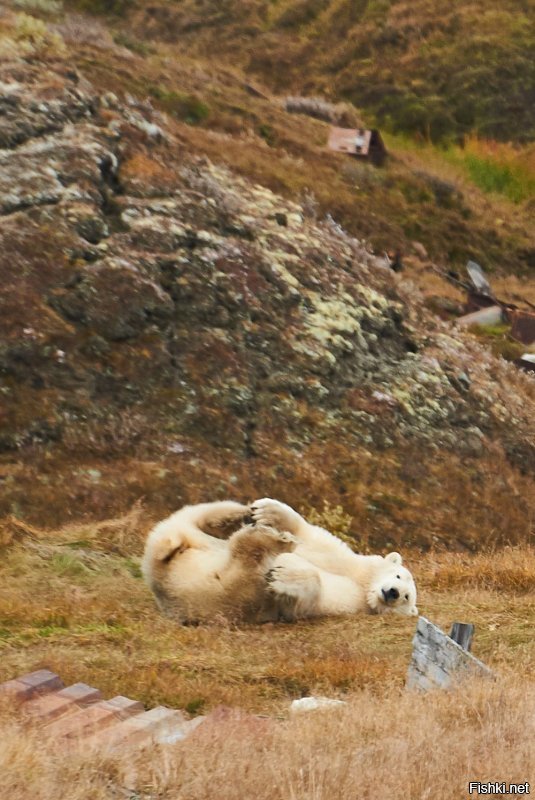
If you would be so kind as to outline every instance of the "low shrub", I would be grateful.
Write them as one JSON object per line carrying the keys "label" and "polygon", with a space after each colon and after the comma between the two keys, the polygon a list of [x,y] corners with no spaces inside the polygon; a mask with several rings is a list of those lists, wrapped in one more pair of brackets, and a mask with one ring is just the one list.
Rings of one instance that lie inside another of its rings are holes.
{"label": "low shrub", "polygon": [[158,102],[162,109],[174,117],[192,125],[197,125],[207,120],[210,115],[210,107],[205,103],[195,94],[182,93],[159,86],[151,86],[150,93]]}

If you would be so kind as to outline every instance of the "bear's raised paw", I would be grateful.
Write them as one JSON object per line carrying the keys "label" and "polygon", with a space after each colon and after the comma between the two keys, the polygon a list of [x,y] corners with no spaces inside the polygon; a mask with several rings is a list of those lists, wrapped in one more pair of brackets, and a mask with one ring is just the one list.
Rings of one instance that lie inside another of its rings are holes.
{"label": "bear's raised paw", "polygon": [[301,519],[300,515],[289,506],[276,500],[269,498],[263,498],[254,502],[251,506],[251,514],[256,524],[268,525],[282,531],[287,531],[291,533],[296,533]]}

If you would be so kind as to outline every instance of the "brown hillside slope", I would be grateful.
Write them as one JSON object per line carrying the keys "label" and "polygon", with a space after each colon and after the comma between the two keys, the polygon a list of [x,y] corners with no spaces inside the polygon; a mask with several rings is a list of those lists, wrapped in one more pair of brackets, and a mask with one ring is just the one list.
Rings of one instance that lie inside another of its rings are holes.
{"label": "brown hillside slope", "polygon": [[[2,67],[4,102],[0,180],[0,223],[2,427],[1,441],[2,510],[47,525],[85,514],[107,515],[143,497],[158,515],[188,501],[227,496],[252,497],[271,493],[304,509],[343,502],[362,546],[395,543],[514,541],[529,537],[533,516],[533,382],[425,312],[414,288],[395,277],[362,245],[328,219],[319,222],[309,210],[215,164],[221,151],[243,157],[241,142],[228,134],[204,132],[165,118],[134,96],[104,93],[74,69],[44,29],[41,38],[22,36]],[[20,46],[55,48],[52,60],[34,63],[35,53],[20,59]],[[109,60],[120,77],[133,63]],[[276,169],[294,169],[294,161],[281,155]],[[197,136],[212,159],[195,155]],[[88,73],[99,73],[86,54]]]}
{"label": "brown hillside slope", "polygon": [[[220,58],[215,45],[203,60],[187,55],[184,39],[180,47],[142,39],[131,33],[134,22],[123,16],[111,20],[65,13],[57,3],[38,0],[30,13],[5,14],[0,29],[0,53],[21,52],[31,59],[62,58],[77,66],[99,92],[110,91],[148,100],[175,120],[186,151],[202,153],[291,199],[308,198],[308,204],[320,217],[328,213],[352,233],[371,242],[377,250],[400,248],[406,254],[411,253],[415,239],[425,245],[432,261],[443,267],[461,269],[470,257],[494,271],[529,275],[535,264],[533,216],[529,202],[533,194],[535,162],[529,148],[518,151],[506,145],[502,154],[491,147],[491,161],[486,160],[486,149],[473,141],[473,149],[447,154],[433,148],[415,147],[408,139],[388,139],[390,158],[380,171],[327,151],[328,123],[285,112],[283,98],[254,95],[249,76]],[[346,103],[348,124],[361,113]],[[208,26],[197,32],[196,41],[214,30]]]}
{"label": "brown hillside slope", "polygon": [[[359,0],[236,0],[174,3],[161,0],[149,4],[128,2],[122,6],[139,37],[178,43],[189,52],[236,62],[258,75],[279,92],[320,93],[354,102],[391,130],[419,134],[436,141],[459,136],[472,131],[501,140],[532,141],[535,131],[535,67],[532,55],[535,44],[535,19],[532,0],[460,0],[447,4],[426,0]],[[98,0],[81,0],[85,9],[99,9]]]}

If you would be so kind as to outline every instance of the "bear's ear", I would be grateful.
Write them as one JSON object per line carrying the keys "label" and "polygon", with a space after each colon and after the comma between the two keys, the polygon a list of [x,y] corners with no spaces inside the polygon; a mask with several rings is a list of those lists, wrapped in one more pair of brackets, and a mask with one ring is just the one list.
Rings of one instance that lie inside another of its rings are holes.
{"label": "bear's ear", "polygon": [[385,556],[385,561],[395,564],[397,564],[401,565],[402,563],[402,559],[401,555],[397,552],[392,552]]}
{"label": "bear's ear", "polygon": [[410,611],[410,615],[413,616],[418,616],[419,613],[417,607],[415,606],[413,606]]}

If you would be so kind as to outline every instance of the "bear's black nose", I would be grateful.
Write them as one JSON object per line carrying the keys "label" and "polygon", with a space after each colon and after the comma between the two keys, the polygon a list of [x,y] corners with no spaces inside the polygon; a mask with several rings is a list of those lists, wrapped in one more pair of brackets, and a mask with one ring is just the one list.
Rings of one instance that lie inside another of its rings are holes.
{"label": "bear's black nose", "polygon": [[383,589],[383,593],[386,601],[391,600],[395,600],[399,598],[399,592],[396,588],[392,587],[387,591],[385,592]]}

